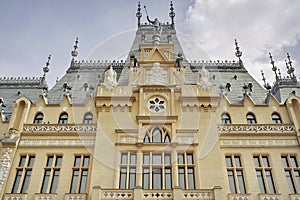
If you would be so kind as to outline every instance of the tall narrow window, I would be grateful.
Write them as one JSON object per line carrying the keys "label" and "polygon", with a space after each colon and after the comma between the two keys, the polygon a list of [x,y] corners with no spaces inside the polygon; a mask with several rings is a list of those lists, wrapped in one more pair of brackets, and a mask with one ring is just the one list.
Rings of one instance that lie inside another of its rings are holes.
{"label": "tall narrow window", "polygon": [[260,193],[266,194],[267,193],[271,194],[275,194],[276,192],[274,183],[272,175],[272,169],[269,160],[268,156],[260,155],[253,157],[254,161],[255,167],[258,183],[260,189]]}
{"label": "tall narrow window", "polygon": [[143,156],[143,188],[146,189],[171,189],[172,187],[172,177],[171,154],[169,153],[155,153],[149,152],[151,153],[144,153]]}
{"label": "tall narrow window", "polygon": [[227,113],[223,113],[221,116],[221,120],[222,124],[231,124],[231,120],[229,115]]}
{"label": "tall narrow window", "polygon": [[19,164],[17,168],[17,172],[15,178],[12,190],[12,193],[26,193],[28,188],[32,171],[33,163],[34,165],[35,156],[31,155],[24,155],[20,157],[20,159]]}
{"label": "tall narrow window", "polygon": [[33,123],[36,124],[42,124],[43,120],[43,114],[41,113],[39,113],[35,116],[34,121]]}
{"label": "tall narrow window", "polygon": [[88,176],[88,172],[90,160],[90,156],[86,155],[76,155],[74,159],[73,171],[72,176],[72,180],[71,184],[70,193],[86,193],[87,180]]}
{"label": "tall narrow window", "polygon": [[184,152],[185,153],[178,153],[177,159],[178,169],[178,178],[179,186],[183,189],[195,189],[195,182],[194,167],[194,163],[193,154]]}
{"label": "tall narrow window", "polygon": [[41,193],[56,193],[56,192],[58,181],[60,170],[61,165],[62,157],[61,155],[49,155],[47,159],[46,165],[44,168],[44,176],[41,189]]}
{"label": "tall narrow window", "polygon": [[286,177],[290,190],[292,194],[295,194],[300,192],[300,169],[297,161],[296,156],[292,155],[285,155],[281,156],[282,161]]}
{"label": "tall narrow window", "polygon": [[251,113],[249,113],[246,115],[247,123],[250,124],[256,124],[257,123],[256,120],[255,116]]}
{"label": "tall narrow window", "polygon": [[272,116],[272,120],[274,124],[281,124],[282,122],[280,115],[276,113],[273,113]]}
{"label": "tall narrow window", "polygon": [[225,157],[226,161],[226,164],[228,179],[230,190],[231,193],[239,193],[244,194],[246,193],[246,189],[244,180],[243,171],[243,167],[241,161],[240,156],[236,155],[229,155]]}
{"label": "tall narrow window", "polygon": [[59,119],[58,123],[61,124],[67,124],[68,122],[68,114],[66,113],[62,113],[59,118]]}
{"label": "tall narrow window", "polygon": [[121,153],[120,171],[119,188],[122,189],[133,189],[136,185],[136,171],[137,155],[134,153],[131,152]]}
{"label": "tall narrow window", "polygon": [[92,124],[93,122],[93,115],[90,113],[86,113],[88,114],[85,114],[83,122],[85,124]]}

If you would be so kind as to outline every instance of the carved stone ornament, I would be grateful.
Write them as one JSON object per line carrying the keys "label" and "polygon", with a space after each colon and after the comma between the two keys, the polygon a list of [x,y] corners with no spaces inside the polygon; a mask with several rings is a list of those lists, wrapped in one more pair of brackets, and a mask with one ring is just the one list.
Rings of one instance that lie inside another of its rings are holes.
{"label": "carved stone ornament", "polygon": [[146,77],[147,75],[147,84],[159,85],[163,85],[167,84],[167,72],[160,67],[160,63],[154,63],[154,64],[151,70],[147,72]]}
{"label": "carved stone ornament", "polygon": [[17,129],[12,128],[10,129],[9,130],[9,137],[10,139],[14,139],[19,133]]}
{"label": "carved stone ornament", "polygon": [[198,78],[197,85],[201,87],[201,88],[205,90],[209,90],[212,86],[212,84],[209,80],[209,72],[206,68],[205,70],[205,66],[203,66],[201,70],[198,73]]}
{"label": "carved stone ornament", "polygon": [[106,90],[110,91],[114,89],[117,85],[117,75],[116,71],[112,68],[112,65],[110,65],[110,69],[107,70],[104,75],[105,77],[104,82],[103,84]]}
{"label": "carved stone ornament", "polygon": [[1,190],[4,183],[7,177],[9,170],[11,166],[10,160],[11,162],[10,155],[11,151],[12,153],[12,149],[8,148],[7,148],[3,150],[3,153],[0,159],[0,190]]}

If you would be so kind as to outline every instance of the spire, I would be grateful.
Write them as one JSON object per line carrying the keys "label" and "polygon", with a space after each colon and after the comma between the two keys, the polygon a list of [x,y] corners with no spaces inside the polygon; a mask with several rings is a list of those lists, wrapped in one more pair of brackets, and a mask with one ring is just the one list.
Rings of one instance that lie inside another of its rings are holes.
{"label": "spire", "polygon": [[174,20],[175,14],[173,6],[173,2],[171,0],[170,5],[170,11],[169,15],[171,19],[171,24],[173,30],[175,27]]}
{"label": "spire", "polygon": [[277,71],[277,66],[276,68],[275,63],[272,56],[270,52],[269,53],[269,57],[271,61],[270,62],[272,65],[272,70],[274,71],[276,80],[278,80],[279,76],[278,78]]}
{"label": "spire", "polygon": [[269,83],[266,82],[266,78],[265,78],[263,70],[261,70],[262,80],[263,80],[265,89],[268,89],[266,90],[270,91],[271,87],[269,84]]}
{"label": "spire", "polygon": [[138,27],[140,27],[140,20],[142,16],[141,10],[141,6],[140,2],[138,2],[138,6],[136,16],[138,19]]}
{"label": "spire", "polygon": [[74,47],[73,45],[74,49],[71,53],[72,57],[72,63],[75,59],[76,56],[77,58],[78,53],[77,48],[78,50],[78,38],[77,36],[75,43]]}
{"label": "spire", "polygon": [[286,60],[286,64],[288,69],[287,73],[289,74],[290,78],[295,79],[296,78],[294,72],[295,70],[292,65],[292,60],[291,62],[289,53],[287,53],[288,63]]}
{"label": "spire", "polygon": [[43,69],[44,74],[43,75],[44,80],[46,77],[46,73],[50,72],[49,71],[49,67],[51,58],[51,54],[49,54],[48,59],[44,68]]}
{"label": "spire", "polygon": [[240,46],[239,48],[238,43],[236,39],[235,40],[235,45],[236,49],[235,47],[236,53],[235,51],[235,56],[238,57],[240,65],[241,63],[242,65],[241,55],[242,57],[242,51],[240,51]]}

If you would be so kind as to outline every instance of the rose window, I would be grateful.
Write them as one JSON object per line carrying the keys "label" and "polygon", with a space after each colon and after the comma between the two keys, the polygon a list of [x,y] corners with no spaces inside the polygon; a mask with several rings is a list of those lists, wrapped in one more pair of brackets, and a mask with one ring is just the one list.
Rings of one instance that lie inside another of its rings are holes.
{"label": "rose window", "polygon": [[150,111],[158,113],[164,111],[166,108],[166,104],[165,100],[158,97],[156,97],[154,98],[149,100],[148,107]]}

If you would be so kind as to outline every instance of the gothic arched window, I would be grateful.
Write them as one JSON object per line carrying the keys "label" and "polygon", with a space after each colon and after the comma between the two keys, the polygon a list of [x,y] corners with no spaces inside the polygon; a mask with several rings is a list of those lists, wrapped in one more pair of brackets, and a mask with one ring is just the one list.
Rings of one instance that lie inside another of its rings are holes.
{"label": "gothic arched window", "polygon": [[281,124],[282,122],[280,115],[276,113],[273,113],[271,117],[272,117],[272,119],[273,123],[277,124]]}
{"label": "gothic arched window", "polygon": [[166,128],[155,127],[147,130],[144,139],[143,143],[170,143],[171,141],[171,139]]}
{"label": "gothic arched window", "polygon": [[41,124],[43,121],[43,114],[41,113],[39,113],[35,116],[34,121],[33,123],[36,124]]}
{"label": "gothic arched window", "polygon": [[223,113],[221,116],[221,120],[222,124],[231,124],[231,120],[230,116],[226,113]]}
{"label": "gothic arched window", "polygon": [[256,120],[255,116],[251,113],[249,113],[246,115],[247,123],[250,124],[256,124],[257,123]]}
{"label": "gothic arched window", "polygon": [[92,113],[89,113],[85,114],[83,121],[84,124],[92,124],[93,120],[93,116]]}
{"label": "gothic arched window", "polygon": [[62,113],[59,118],[58,123],[61,124],[67,124],[68,120],[68,114],[66,113]]}

